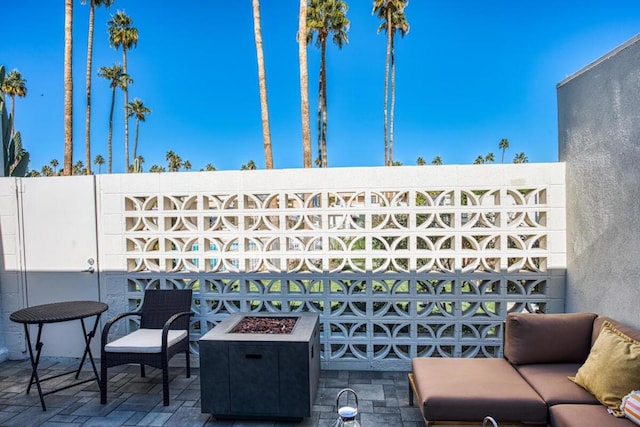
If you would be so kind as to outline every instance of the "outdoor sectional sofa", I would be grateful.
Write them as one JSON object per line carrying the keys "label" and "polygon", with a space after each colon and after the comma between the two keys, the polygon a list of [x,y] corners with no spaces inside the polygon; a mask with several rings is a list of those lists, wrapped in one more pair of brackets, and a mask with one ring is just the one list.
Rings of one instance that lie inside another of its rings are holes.
{"label": "outdoor sectional sofa", "polygon": [[[491,416],[501,425],[532,425],[560,427],[636,427],[628,418],[612,416],[601,401],[614,410],[620,408],[620,396],[640,388],[640,337],[640,331],[609,318],[590,313],[554,314],[534,314],[512,313],[507,316],[505,326],[504,358],[414,358],[409,376],[411,406],[414,393],[427,426],[438,424],[478,424],[486,416]],[[594,392],[599,398],[568,378],[573,378]]]}

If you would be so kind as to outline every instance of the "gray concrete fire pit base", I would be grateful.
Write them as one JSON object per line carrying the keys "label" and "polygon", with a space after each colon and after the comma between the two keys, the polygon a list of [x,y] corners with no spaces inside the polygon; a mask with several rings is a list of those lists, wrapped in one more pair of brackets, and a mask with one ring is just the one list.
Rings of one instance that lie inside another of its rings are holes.
{"label": "gray concrete fire pit base", "polygon": [[[218,418],[248,418],[299,419],[310,416],[317,391],[320,368],[319,318],[317,314],[304,313],[235,313],[230,315],[199,340],[200,356],[201,410]],[[235,326],[245,317],[262,317],[274,318],[282,317],[297,318],[296,325],[290,334],[231,333]]]}

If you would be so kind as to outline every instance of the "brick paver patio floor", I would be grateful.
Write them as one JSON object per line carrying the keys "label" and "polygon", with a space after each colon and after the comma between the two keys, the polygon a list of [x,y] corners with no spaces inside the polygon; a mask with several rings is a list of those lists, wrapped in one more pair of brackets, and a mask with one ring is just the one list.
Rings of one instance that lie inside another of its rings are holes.
{"label": "brick paver patio floor", "polygon": [[[95,382],[83,384],[45,397],[47,411],[42,411],[35,386],[27,396],[26,389],[31,371],[29,361],[6,361],[0,364],[0,426],[46,426],[50,427],[93,426],[172,426],[267,427],[296,426],[331,427],[337,418],[335,400],[338,392],[345,387],[353,388],[358,393],[360,416],[359,421],[362,427],[424,427],[419,410],[408,405],[408,386],[406,372],[349,371],[322,371],[318,393],[311,417],[298,422],[230,420],[217,420],[200,411],[200,380],[198,364],[192,363],[192,378],[186,378],[184,368],[172,366],[170,376],[171,405],[166,407],[162,405],[161,371],[147,367],[147,378],[139,378],[139,366],[129,365],[110,369],[108,403],[101,406],[98,386]],[[73,359],[42,359],[39,371],[41,378],[73,369],[78,362]],[[73,375],[45,382],[43,386],[45,391],[69,381]],[[80,378],[89,378],[90,369],[86,364]]]}

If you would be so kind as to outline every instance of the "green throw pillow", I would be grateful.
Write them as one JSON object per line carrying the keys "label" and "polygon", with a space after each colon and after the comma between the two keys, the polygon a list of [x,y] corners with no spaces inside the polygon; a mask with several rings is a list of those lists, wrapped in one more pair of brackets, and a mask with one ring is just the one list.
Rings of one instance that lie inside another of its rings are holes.
{"label": "green throw pillow", "polygon": [[636,341],[619,331],[608,322],[605,322],[598,337],[593,345],[586,361],[579,369],[575,377],[568,377],[572,381],[581,386],[591,393],[617,417],[624,417],[624,413],[620,409],[622,398],[633,390],[640,390],[640,342]]}

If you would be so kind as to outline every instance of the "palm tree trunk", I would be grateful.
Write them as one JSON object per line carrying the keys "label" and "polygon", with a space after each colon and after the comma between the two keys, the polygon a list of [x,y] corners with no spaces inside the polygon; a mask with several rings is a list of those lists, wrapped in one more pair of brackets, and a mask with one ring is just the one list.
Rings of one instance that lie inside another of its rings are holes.
{"label": "palm tree trunk", "polygon": [[139,134],[139,119],[136,119],[135,137],[133,153],[133,158],[134,162],[137,157],[138,136]]}
{"label": "palm tree trunk", "polygon": [[299,58],[300,76],[302,129],[303,149],[303,166],[306,168],[312,168],[311,143],[310,131],[309,110],[308,85],[307,44],[307,27],[306,23],[307,15],[307,0],[300,0],[298,40],[299,48]]}
{"label": "palm tree trunk", "polygon": [[[125,83],[124,92],[124,130],[125,136],[125,169],[126,167],[125,173],[129,173],[129,168],[130,164],[129,159],[129,142],[128,119],[128,114],[127,110],[128,102],[128,83]],[[123,44],[123,73],[128,76],[127,70],[126,49]]]}
{"label": "palm tree trunk", "polygon": [[11,101],[11,130],[10,134],[12,137],[15,133],[15,96],[16,95],[12,94],[10,95]]}
{"label": "palm tree trunk", "polygon": [[72,106],[73,96],[72,69],[72,31],[73,9],[73,0],[65,0],[65,37],[64,60],[64,122],[65,132],[64,155],[64,166],[63,175],[69,176],[72,175],[73,163],[73,137],[72,132],[73,128],[72,121],[72,114],[73,110]]}
{"label": "palm tree trunk", "polygon": [[[323,135],[322,122],[324,102],[323,101],[324,73],[323,67],[324,55],[325,39],[323,38],[321,42],[322,49],[321,50],[321,61],[319,74],[318,93],[317,127],[317,136],[318,158],[316,163],[318,167],[323,167],[324,163],[323,154],[323,139],[324,141]],[[319,35],[319,37],[323,37],[323,35]]]}
{"label": "palm tree trunk", "polygon": [[95,5],[94,0],[90,0],[89,26],[88,31],[87,63],[86,82],[86,97],[87,101],[86,114],[86,129],[85,134],[86,144],[85,148],[86,156],[86,171],[87,175],[91,175],[91,160],[90,137],[91,100],[91,80],[93,39],[95,14]]}
{"label": "palm tree trunk", "polygon": [[254,27],[254,32],[257,55],[260,97],[262,126],[263,132],[263,139],[265,158],[266,169],[273,169],[273,162],[271,142],[269,118],[265,68],[261,32],[260,14],[259,5],[259,0],[252,0],[253,7]]}
{"label": "palm tree trunk", "polygon": [[384,88],[385,92],[384,97],[384,139],[385,161],[385,166],[389,166],[388,137],[388,114],[389,82],[389,70],[391,51],[391,37],[392,25],[391,8],[388,4],[387,9],[387,46],[385,68],[385,79]]}
{"label": "palm tree trunk", "polygon": [[112,172],[112,143],[113,125],[113,121],[115,101],[116,85],[114,84],[112,88],[112,94],[110,114],[109,122],[108,143],[108,173],[111,174]]}
{"label": "palm tree trunk", "polygon": [[394,35],[394,31],[391,34],[391,101],[389,123],[389,164],[393,166],[393,139],[394,121],[395,99],[395,58]]}
{"label": "palm tree trunk", "polygon": [[[323,163],[322,167],[328,167],[327,150],[327,85],[326,62],[326,55],[323,51],[322,58],[322,68],[323,78],[322,99],[323,103],[322,112],[322,135],[323,139],[322,144],[322,155]],[[323,46],[323,50],[326,50],[326,42]]]}

